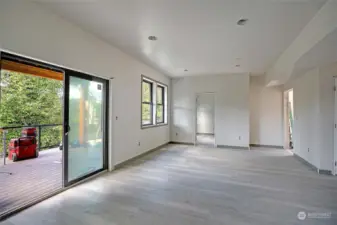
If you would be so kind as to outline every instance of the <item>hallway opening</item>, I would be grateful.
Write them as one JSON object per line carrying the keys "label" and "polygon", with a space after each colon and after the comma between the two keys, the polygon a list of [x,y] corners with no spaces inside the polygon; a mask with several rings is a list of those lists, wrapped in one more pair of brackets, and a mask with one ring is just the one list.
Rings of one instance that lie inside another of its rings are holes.
{"label": "hallway opening", "polygon": [[215,145],[215,94],[213,93],[200,93],[196,95],[196,130],[195,143],[196,145],[200,145],[214,147]]}

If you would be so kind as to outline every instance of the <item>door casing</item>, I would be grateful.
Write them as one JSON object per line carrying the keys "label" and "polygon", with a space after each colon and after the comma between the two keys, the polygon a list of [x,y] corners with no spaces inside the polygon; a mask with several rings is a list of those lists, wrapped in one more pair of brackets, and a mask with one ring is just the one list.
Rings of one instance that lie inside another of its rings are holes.
{"label": "door casing", "polygon": [[337,85],[337,77],[335,77],[335,84],[334,91],[335,99],[334,122],[334,155],[333,168],[333,172],[332,170],[333,175],[337,176],[337,93],[336,89]]}

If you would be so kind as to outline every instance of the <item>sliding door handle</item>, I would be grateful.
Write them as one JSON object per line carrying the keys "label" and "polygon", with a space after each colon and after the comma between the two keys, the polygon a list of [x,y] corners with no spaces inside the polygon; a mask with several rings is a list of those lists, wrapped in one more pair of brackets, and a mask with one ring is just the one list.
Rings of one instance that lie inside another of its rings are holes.
{"label": "sliding door handle", "polygon": [[70,130],[71,130],[70,126],[69,125],[65,125],[65,135],[68,135]]}

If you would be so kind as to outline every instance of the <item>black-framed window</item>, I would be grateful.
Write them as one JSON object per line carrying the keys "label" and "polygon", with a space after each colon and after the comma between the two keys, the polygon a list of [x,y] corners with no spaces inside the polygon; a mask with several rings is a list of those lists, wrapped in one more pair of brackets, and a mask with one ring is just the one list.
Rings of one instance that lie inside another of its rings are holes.
{"label": "black-framed window", "polygon": [[164,84],[151,79],[142,75],[141,86],[141,127],[144,128],[149,127],[153,127],[167,124],[167,85]]}
{"label": "black-framed window", "polygon": [[157,85],[156,96],[156,122],[157,124],[161,124],[165,123],[165,91],[165,87],[160,85]]}
{"label": "black-framed window", "polygon": [[142,82],[142,125],[144,126],[149,125],[153,125],[153,82],[143,79]]}

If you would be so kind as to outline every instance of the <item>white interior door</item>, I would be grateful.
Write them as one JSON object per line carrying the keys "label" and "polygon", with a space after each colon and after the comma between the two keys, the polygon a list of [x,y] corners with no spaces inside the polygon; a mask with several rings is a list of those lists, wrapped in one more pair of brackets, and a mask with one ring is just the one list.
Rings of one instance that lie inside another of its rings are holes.
{"label": "white interior door", "polygon": [[197,133],[200,134],[214,134],[214,94],[212,93],[205,93],[201,94],[198,94],[197,97]]}

